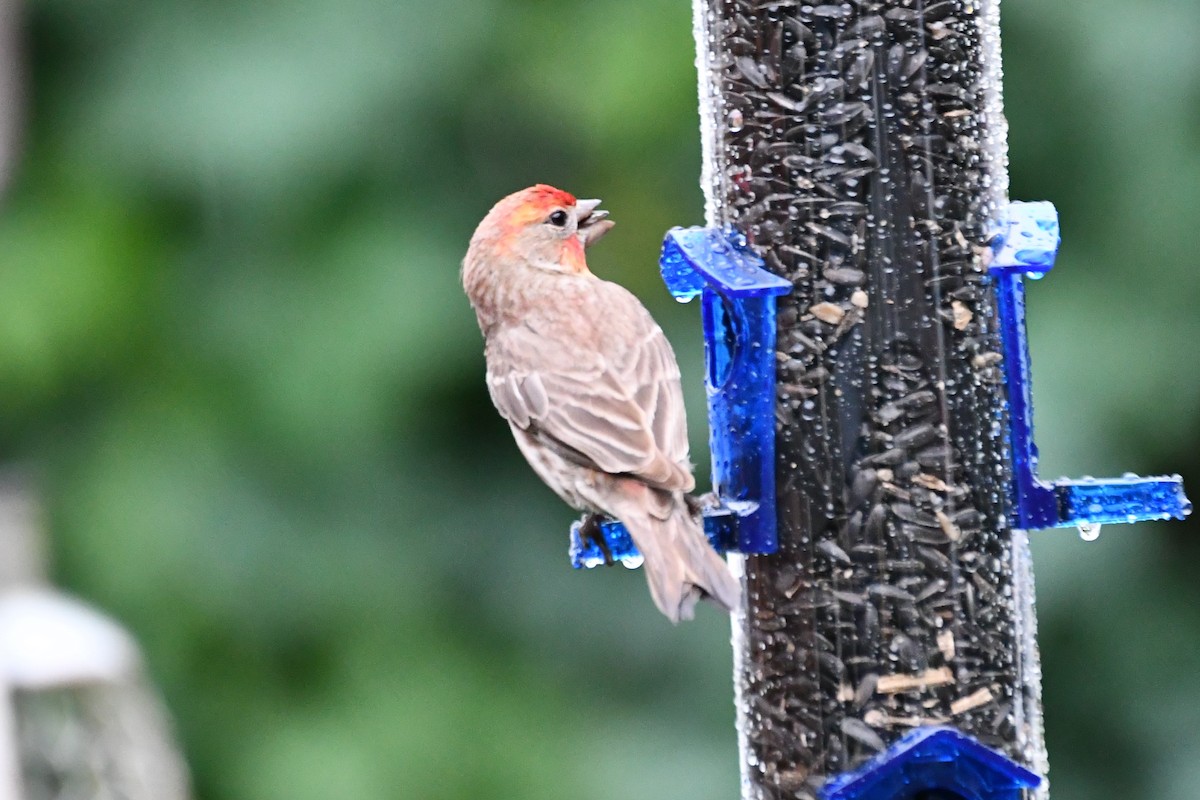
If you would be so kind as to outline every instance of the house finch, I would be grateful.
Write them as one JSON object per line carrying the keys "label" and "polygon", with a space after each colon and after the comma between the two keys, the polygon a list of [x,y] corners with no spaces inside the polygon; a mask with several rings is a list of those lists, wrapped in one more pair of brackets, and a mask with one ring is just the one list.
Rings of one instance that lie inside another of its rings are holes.
{"label": "house finch", "polygon": [[476,229],[463,264],[462,279],[486,342],[487,382],[492,401],[510,426],[521,452],[544,482],[574,508],[608,515],[623,522],[642,555],[650,591],[657,606],[673,622],[693,617],[696,601],[706,595],[729,610],[736,604],[740,590],[728,567],[708,543],[684,495],[693,489],[679,368],[666,337],[639,301],[624,288],[596,277],[587,268],[584,250],[613,227],[597,200],[581,200],[553,187],[537,184],[498,201]]}

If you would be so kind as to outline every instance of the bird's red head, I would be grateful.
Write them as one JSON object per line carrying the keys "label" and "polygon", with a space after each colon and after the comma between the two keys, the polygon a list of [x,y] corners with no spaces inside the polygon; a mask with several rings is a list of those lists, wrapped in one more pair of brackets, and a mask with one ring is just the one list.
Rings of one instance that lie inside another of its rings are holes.
{"label": "bird's red head", "polygon": [[567,273],[587,272],[584,248],[598,239],[612,227],[606,212],[598,210],[599,200],[578,200],[570,193],[545,184],[537,184],[512,194],[499,201],[480,224],[472,241],[490,241],[496,253],[508,257],[514,256],[539,267]]}
{"label": "bird's red head", "polygon": [[561,226],[554,224],[562,219],[564,229],[570,221],[577,202],[572,194],[545,184],[538,184],[512,194],[500,201],[488,216],[494,216],[504,235],[519,235],[529,229],[537,230],[537,226],[547,222],[552,228]]}

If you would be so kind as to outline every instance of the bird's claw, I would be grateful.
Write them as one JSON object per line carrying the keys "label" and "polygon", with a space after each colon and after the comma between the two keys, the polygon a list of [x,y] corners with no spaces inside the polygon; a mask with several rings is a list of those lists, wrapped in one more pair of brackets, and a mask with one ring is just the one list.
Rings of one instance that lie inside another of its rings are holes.
{"label": "bird's claw", "polygon": [[689,495],[685,494],[683,498],[691,515],[695,518],[701,518],[705,510],[719,507],[721,505],[720,500],[715,492],[709,492],[702,495]]}
{"label": "bird's claw", "polygon": [[604,556],[605,566],[612,566],[615,562],[602,530],[600,523],[602,515],[594,513],[588,513],[581,522],[579,532],[581,541],[585,546],[589,543],[595,544]]}

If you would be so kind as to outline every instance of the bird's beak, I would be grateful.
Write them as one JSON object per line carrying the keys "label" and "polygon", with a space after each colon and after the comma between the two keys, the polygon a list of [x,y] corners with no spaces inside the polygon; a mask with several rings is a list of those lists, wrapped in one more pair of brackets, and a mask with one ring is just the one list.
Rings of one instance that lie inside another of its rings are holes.
{"label": "bird's beak", "polygon": [[592,245],[607,233],[614,226],[614,222],[607,219],[609,213],[598,208],[601,201],[597,199],[578,200],[576,204],[577,222],[577,234],[585,247]]}

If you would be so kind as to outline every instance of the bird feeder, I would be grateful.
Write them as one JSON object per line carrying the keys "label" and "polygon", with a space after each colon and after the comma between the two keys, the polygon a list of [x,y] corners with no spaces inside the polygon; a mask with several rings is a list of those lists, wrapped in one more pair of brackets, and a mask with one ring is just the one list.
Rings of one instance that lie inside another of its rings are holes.
{"label": "bird feeder", "polygon": [[155,690],[147,683],[137,643],[121,626],[98,611],[47,586],[42,575],[40,534],[32,501],[18,483],[0,479],[0,800],[56,800],[60,798],[127,798],[131,800],[185,800],[189,795],[186,767],[172,739],[167,717]]}
{"label": "bird feeder", "polygon": [[[708,512],[705,529],[742,575],[743,603],[732,621],[743,800],[1023,800],[1048,794],[1028,530],[1071,525],[1093,538],[1100,524],[1183,517],[1191,511],[1178,476],[1045,481],[1037,473],[1023,299],[1024,279],[1049,272],[1059,243],[1057,216],[1049,203],[1014,203],[1008,199],[1006,129],[1001,100],[998,0],[883,0],[829,4],[751,0],[694,0],[707,227],[669,232],[660,261],[668,288],[678,297],[702,296],[715,490],[722,503]],[[600,526],[614,556],[638,562],[617,522]],[[602,562],[602,553],[574,537],[571,556],[578,567]]]}

